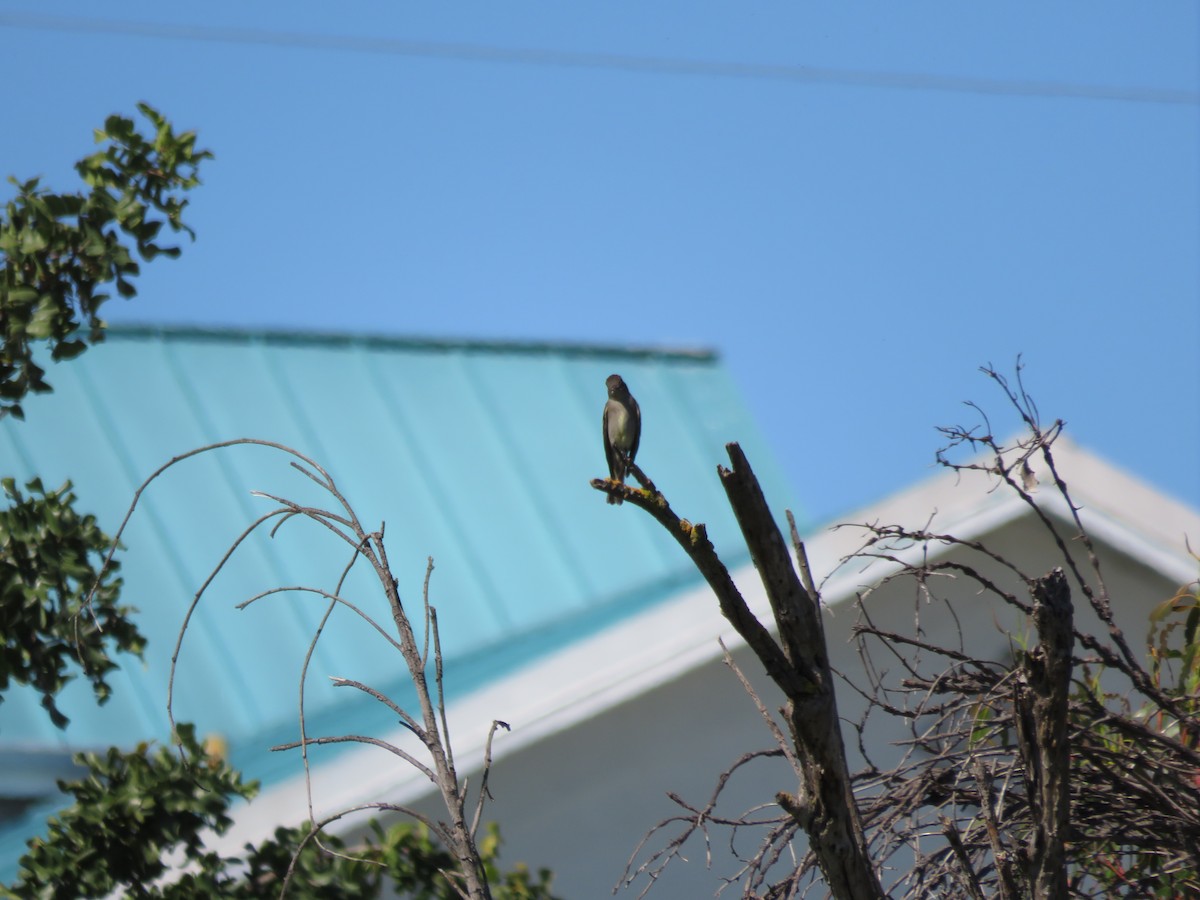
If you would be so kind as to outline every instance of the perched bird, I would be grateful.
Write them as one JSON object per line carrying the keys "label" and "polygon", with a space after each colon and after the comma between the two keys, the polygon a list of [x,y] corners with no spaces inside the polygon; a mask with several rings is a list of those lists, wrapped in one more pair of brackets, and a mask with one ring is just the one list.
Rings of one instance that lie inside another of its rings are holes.
{"label": "perched bird", "polygon": [[[638,449],[641,427],[640,409],[622,378],[616,374],[608,376],[606,383],[608,396],[603,413],[603,435],[605,452],[612,480],[623,483]],[[622,504],[622,498],[609,494],[608,504]]]}

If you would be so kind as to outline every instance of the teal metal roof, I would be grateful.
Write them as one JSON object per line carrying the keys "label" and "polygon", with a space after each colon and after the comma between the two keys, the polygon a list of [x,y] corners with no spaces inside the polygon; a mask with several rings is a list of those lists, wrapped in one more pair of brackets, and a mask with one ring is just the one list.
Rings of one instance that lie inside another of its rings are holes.
{"label": "teal metal roof", "polygon": [[[579,346],[124,327],[76,360],[48,367],[53,393],[26,402],[27,421],[0,420],[0,473],[23,481],[36,474],[50,487],[72,478],[82,510],[94,512],[107,532],[114,533],[139,483],[170,458],[201,445],[248,436],[291,445],[327,468],[368,529],[385,521],[390,560],[408,607],[418,609],[427,556],[436,560],[430,596],[438,610],[450,689],[461,693],[693,583],[695,577],[680,549],[633,506],[611,507],[587,482],[607,474],[599,431],[606,375],[623,374],[642,407],[644,427],[638,461],[682,515],[708,523],[711,538],[735,563],[745,558],[715,470],[727,441],[739,440],[780,512],[789,500],[782,479],[723,366],[714,354]],[[137,620],[150,642],[145,666],[129,658],[113,681],[114,697],[98,709],[85,685],[76,681],[59,705],[72,719],[66,732],[53,728],[32,691],[12,690],[0,706],[0,753],[65,752],[168,736],[165,706],[170,653],[190,600],[236,536],[273,504],[250,493],[257,490],[327,507],[330,502],[277,451],[242,445],[189,459],[171,469],[147,490],[122,540],[123,601],[139,608]],[[183,646],[175,691],[176,717],[227,738],[235,761],[252,777],[272,778],[299,765],[294,754],[268,754],[265,747],[297,736],[297,675],[326,604],[310,594],[277,594],[238,612],[234,605],[271,586],[310,585],[332,590],[349,557],[346,547],[314,524],[295,519],[272,540],[264,530],[243,544],[201,602]],[[395,717],[369,698],[329,686],[329,674],[362,681],[404,697],[401,663],[385,642],[345,609],[338,609],[320,639],[310,669],[306,701],[310,733],[387,729]],[[387,625],[386,603],[364,567],[342,592]]]}

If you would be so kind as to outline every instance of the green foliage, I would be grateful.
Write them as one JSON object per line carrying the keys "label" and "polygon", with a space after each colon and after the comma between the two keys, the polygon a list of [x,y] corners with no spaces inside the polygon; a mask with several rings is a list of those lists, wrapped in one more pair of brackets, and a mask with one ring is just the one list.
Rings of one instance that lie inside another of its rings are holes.
{"label": "green foliage", "polygon": [[[198,184],[197,166],[212,154],[195,148],[195,133],[176,134],[166,119],[145,103],[138,107],[153,131],[148,138],[139,133],[132,120],[114,114],[94,136],[104,148],[75,165],[89,191],[59,195],[42,190],[37,179],[13,183],[19,190],[0,217],[0,414],[23,418],[22,399],[30,392],[49,392],[44,370],[33,361],[33,344],[46,341],[55,360],[73,358],[104,336],[99,309],[108,296],[100,288],[111,281],[123,297],[136,294],[131,280],[140,270],[133,253],[148,261],[158,255],[177,256],[180,249],[155,243],[162,225],[192,234],[181,218],[187,202],[180,195]],[[82,668],[101,704],[111,693],[105,677],[115,667],[109,649],[141,654],[145,642],[127,616],[131,609],[115,605],[120,584],[111,565],[88,610],[82,601],[100,576],[90,557],[108,550],[109,539],[99,530],[93,517],[74,512],[70,482],[48,494],[37,479],[25,485],[32,495],[26,500],[10,478],[0,482],[11,507],[0,511],[0,629],[5,651],[0,661],[0,694],[14,682],[29,684],[42,693],[44,707],[58,728],[68,724],[54,700],[69,679],[72,659]]]}
{"label": "green foliage", "polygon": [[[411,900],[439,900],[453,895],[440,893],[433,886],[443,880],[440,871],[456,866],[453,858],[429,839],[427,830],[414,825],[399,824],[385,831],[372,820],[370,839],[363,845],[349,849],[336,835],[322,834],[319,847],[311,842],[298,857],[288,893],[291,900],[367,900],[381,895],[383,885],[390,881]],[[307,828],[278,828],[273,839],[255,848],[247,847],[247,871],[234,892],[225,895],[238,898],[277,897],[297,848],[308,833]]]}
{"label": "green foliage", "polygon": [[[310,844],[299,857],[288,893],[290,900],[379,898],[383,889],[408,900],[459,900],[459,895],[444,874],[458,869],[455,858],[431,838],[427,827],[403,821],[385,829],[374,819],[370,824],[370,833],[362,844],[349,849],[338,837],[321,835],[322,851]],[[276,896],[293,854],[306,833],[305,829],[277,829],[274,841],[254,849],[247,847],[249,870],[235,892],[224,896],[250,899]],[[547,869],[539,870],[536,877],[521,863],[508,873],[501,871],[498,862],[501,841],[497,825],[490,823],[479,848],[494,900],[556,900],[550,891],[551,875]]]}
{"label": "green foliage", "polygon": [[454,859],[428,839],[427,832],[413,825],[401,824],[385,831],[372,822],[372,838],[362,846],[350,848],[335,835],[321,835],[320,846],[311,841],[296,858],[296,850],[308,833],[307,827],[277,828],[273,838],[256,847],[247,845],[245,858],[224,858],[211,852],[188,858],[195,866],[176,881],[151,888],[143,896],[187,900],[198,897],[221,897],[230,900],[276,900],[295,857],[295,865],[287,896],[293,900],[368,900],[382,896],[383,887],[390,881],[402,896],[414,900],[447,900],[456,896],[448,886],[444,892],[434,886],[445,883],[440,870],[454,867]]}
{"label": "green foliage", "polygon": [[[1148,643],[1151,681],[1173,704],[1173,712],[1150,702],[1135,713],[1133,718],[1153,733],[1160,734],[1195,752],[1200,746],[1200,735],[1192,725],[1200,716],[1200,579],[1182,588],[1152,611]],[[1171,835],[1172,841],[1162,840],[1161,845],[1143,846],[1104,845],[1082,859],[1081,870],[1103,889],[1105,895],[1168,898],[1195,896],[1200,887],[1200,873],[1193,866],[1181,865],[1162,846],[1179,839]],[[1165,797],[1172,777],[1200,789],[1200,768],[1187,769],[1187,763],[1164,749],[1154,753],[1155,744],[1101,720],[1090,724],[1113,757],[1138,761],[1129,765],[1154,774],[1157,794]],[[1099,672],[1094,672],[1079,684],[1079,695],[1092,697],[1098,705],[1112,699],[1102,691]],[[1094,774],[1085,767],[1073,776],[1085,780]],[[1195,808],[1191,802],[1184,801],[1184,808]]]}
{"label": "green foliage", "polygon": [[50,819],[48,837],[31,840],[28,853],[20,860],[19,881],[9,889],[8,896],[29,898],[101,897],[119,889],[133,897],[163,896],[152,884],[169,871],[168,853],[180,849],[188,861],[215,863],[216,857],[204,853],[201,838],[206,828],[221,832],[231,823],[227,813],[233,797],[250,797],[257,785],[243,783],[239,774],[219,760],[208,757],[195,738],[193,726],[181,725],[178,730],[180,752],[168,747],[143,745],[127,755],[112,747],[106,754],[77,754],[76,762],[89,768],[88,777],[59,787],[74,798],[74,803]]}
{"label": "green foliage", "polygon": [[[455,858],[431,838],[428,829],[418,823],[398,822],[385,830],[375,819],[369,824],[370,833],[360,845],[349,847],[335,835],[321,834],[319,848],[312,841],[299,856],[287,895],[292,900],[318,900],[322,898],[373,898],[381,896],[383,889],[408,900],[456,900],[460,897],[444,873],[458,870]],[[277,829],[274,840],[255,848],[247,847],[248,872],[234,892],[223,895],[242,898],[276,897],[294,854],[307,832],[306,828]],[[535,880],[521,864],[508,873],[501,872],[498,862],[500,840],[498,829],[492,823],[480,847],[494,900],[555,900],[550,892],[550,874],[543,869]]]}
{"label": "green foliage", "polygon": [[[62,729],[69,720],[56,706],[55,697],[74,676],[71,670],[77,664],[91,683],[97,702],[104,703],[111,693],[106,677],[116,666],[109,652],[129,652],[141,656],[145,641],[128,617],[133,609],[116,604],[122,580],[115,575],[120,565],[114,561],[101,578],[100,563],[112,540],[100,530],[93,516],[76,513],[70,481],[56,490],[46,491],[37,477],[26,484],[26,497],[9,477],[0,481],[9,506],[0,510],[0,632],[5,650],[0,656],[0,698],[13,682],[30,685],[42,693],[42,704],[55,724]],[[90,607],[86,606],[87,594],[95,586]]]}
{"label": "green foliage", "polygon": [[188,203],[181,195],[199,184],[197,167],[212,154],[195,148],[195,132],[175,133],[168,121],[144,102],[137,107],[153,129],[149,138],[140,134],[132,120],[114,114],[94,136],[105,148],[75,164],[89,191],[60,195],[43,190],[37,178],[22,182],[10,177],[17,190],[0,222],[0,414],[23,418],[22,399],[30,392],[49,392],[44,370],[33,361],[32,346],[37,340],[49,342],[52,360],[71,359],[102,339],[104,324],[98,313],[107,296],[102,286],[113,283],[119,295],[128,299],[137,293],[132,280],[141,270],[122,234],[133,241],[138,257],[148,261],[159,255],[178,257],[180,248],[156,243],[162,226],[194,236],[181,217]]}
{"label": "green foliage", "polygon": [[[1184,587],[1157,607],[1151,615],[1151,629],[1148,641],[1151,653],[1151,674],[1156,685],[1164,688],[1181,703],[1187,714],[1193,717],[1200,716],[1200,639],[1200,579]],[[1188,747],[1195,749],[1200,743],[1200,735],[1182,729],[1178,721],[1167,722],[1160,718],[1156,723],[1157,727],[1181,738]]]}
{"label": "green foliage", "polygon": [[[296,856],[309,828],[280,828],[258,847],[247,845],[243,857],[224,857],[203,848],[204,831],[224,832],[230,824],[229,809],[235,798],[251,798],[258,790],[220,759],[209,756],[195,738],[194,725],[178,726],[179,749],[142,745],[128,755],[112,748],[105,755],[81,754],[75,760],[89,770],[85,779],[59,785],[75,802],[50,820],[48,836],[31,841],[16,883],[0,890],[0,897],[43,899],[103,896],[115,892],[131,897],[170,900],[217,896],[234,900],[277,899],[290,866],[296,860],[288,895],[291,900],[367,900],[381,896],[384,888],[411,900],[454,900],[458,895],[442,873],[455,870],[457,862],[418,825],[401,823],[386,829],[372,821],[367,839],[353,848],[334,835],[323,834]],[[542,870],[535,879],[522,865],[505,874],[498,868],[499,834],[493,824],[480,846],[496,900],[552,900],[549,872]]]}

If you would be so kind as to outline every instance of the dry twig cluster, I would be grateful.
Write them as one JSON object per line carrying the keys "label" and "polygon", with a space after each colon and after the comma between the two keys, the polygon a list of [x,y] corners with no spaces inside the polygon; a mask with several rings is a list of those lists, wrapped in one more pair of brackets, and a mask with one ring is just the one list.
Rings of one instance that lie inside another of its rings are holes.
{"label": "dry twig cluster", "polygon": [[[622,488],[624,498],[648,512],[674,535],[717,594],[718,603],[784,695],[780,726],[743,675],[738,674],[774,733],[774,748],[744,755],[720,775],[711,798],[699,805],[670,794],[682,812],[656,825],[633,853],[623,884],[645,879],[644,895],[695,834],[709,846],[718,830],[758,835],[754,851],[741,853],[741,869],[724,879],[748,898],[795,898],[814,888],[838,898],[938,897],[1200,896],[1200,666],[1197,662],[1200,596],[1183,590],[1161,613],[1186,612],[1182,649],[1165,650],[1173,624],[1161,631],[1161,648],[1148,669],[1115,622],[1101,562],[1051,450],[1063,422],[1044,427],[1017,368],[1015,384],[985,367],[1023,423],[1025,436],[1010,447],[998,441],[981,409],[982,427],[941,429],[949,443],[938,462],[959,472],[981,469],[1029,506],[1057,560],[1050,570],[1032,574],[984,543],[899,525],[867,524],[859,559],[883,560],[892,567],[885,581],[915,585],[923,608],[953,613],[941,587],[952,580],[1010,608],[1031,624],[1028,647],[1015,642],[1002,659],[974,655],[962,639],[948,646],[929,640],[918,618],[911,633],[876,626],[866,592],[860,598],[855,636],[866,682],[846,682],[868,707],[854,730],[866,767],[849,777],[819,612],[820,600],[793,522],[794,567],[740,448],[728,445],[733,470],[718,469],[772,606],[775,634],[751,615],[701,526],[680,519],[635,467],[645,491]],[[717,815],[718,802],[730,779],[745,767],[779,755],[791,762],[800,786],[795,794],[782,791],[740,816]],[[876,765],[868,751],[867,731],[880,718],[902,722],[906,735],[896,760]],[[1067,517],[1053,516],[1037,498],[1036,470],[1043,472]],[[965,448],[974,452],[965,464],[950,460]],[[619,488],[599,479],[592,486],[610,492]],[[1168,657],[1178,661],[1181,671],[1168,672]]]}

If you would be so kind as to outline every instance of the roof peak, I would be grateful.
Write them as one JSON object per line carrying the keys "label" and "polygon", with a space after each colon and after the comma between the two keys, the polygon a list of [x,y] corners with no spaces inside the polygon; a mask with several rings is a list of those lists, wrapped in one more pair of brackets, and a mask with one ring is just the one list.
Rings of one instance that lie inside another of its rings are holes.
{"label": "roof peak", "polygon": [[447,351],[452,350],[484,353],[561,354],[584,357],[617,355],[638,358],[675,359],[711,362],[719,357],[713,348],[621,345],[565,341],[503,340],[389,335],[330,331],[176,325],[144,323],[121,323],[107,326],[106,336],[115,339],[211,340],[238,343],[256,342],[274,344],[380,347]]}

